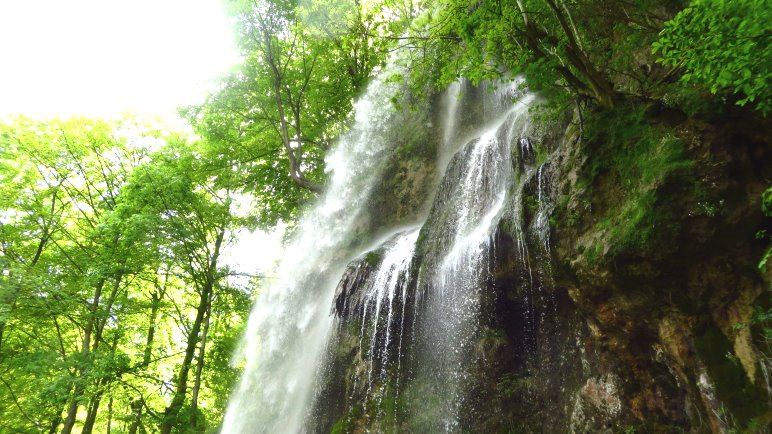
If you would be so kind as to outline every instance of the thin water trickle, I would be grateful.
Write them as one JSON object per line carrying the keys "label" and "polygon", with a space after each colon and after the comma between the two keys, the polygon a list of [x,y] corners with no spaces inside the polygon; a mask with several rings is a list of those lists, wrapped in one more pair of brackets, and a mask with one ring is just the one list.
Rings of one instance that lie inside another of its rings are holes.
{"label": "thin water trickle", "polygon": [[[371,285],[363,305],[363,327],[361,331],[363,337],[367,331],[364,325],[369,312],[371,320],[375,325],[370,332],[369,350],[367,354],[368,370],[368,385],[365,397],[365,407],[372,390],[373,384],[373,371],[377,369],[376,374],[379,380],[383,380],[390,368],[392,342],[391,335],[396,298],[397,294],[406,291],[406,287],[410,277],[410,266],[415,248],[415,244],[419,233],[417,228],[400,233],[386,248],[377,272],[369,284]],[[384,302],[386,311],[385,316],[381,313]]]}
{"label": "thin water trickle", "polygon": [[[520,193],[534,169],[528,168],[525,174],[515,173],[519,163],[512,160],[514,145],[522,145],[529,135],[528,108],[534,96],[528,95],[514,105],[498,92],[484,104],[486,112],[499,113],[487,126],[477,129],[472,138],[456,154],[449,164],[434,207],[423,230],[434,248],[428,258],[423,258],[422,271],[427,277],[423,303],[415,318],[420,349],[416,378],[408,386],[433,397],[432,408],[424,408],[419,401],[413,417],[417,425],[424,416],[416,413],[429,412],[435,415],[435,420],[424,426],[433,431],[457,432],[461,429],[461,409],[473,411],[465,401],[475,357],[475,344],[482,331],[483,293],[489,274],[495,235],[500,221],[510,208],[521,203]],[[520,222],[515,221],[516,233],[524,262],[529,267],[524,234]]]}

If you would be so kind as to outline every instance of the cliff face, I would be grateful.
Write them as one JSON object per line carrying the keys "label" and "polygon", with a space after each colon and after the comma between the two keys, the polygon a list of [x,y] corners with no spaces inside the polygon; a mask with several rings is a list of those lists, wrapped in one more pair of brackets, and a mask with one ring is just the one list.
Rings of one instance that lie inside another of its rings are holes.
{"label": "cliff face", "polygon": [[[756,268],[765,246],[754,234],[768,226],[761,212],[761,196],[770,179],[770,125],[754,118],[752,113],[732,111],[711,122],[687,118],[676,113],[650,108],[632,128],[640,131],[623,142],[614,136],[613,115],[594,114],[598,119],[613,118],[605,129],[597,122],[589,126],[597,130],[592,139],[572,149],[567,147],[560,152],[565,172],[559,187],[563,199],[554,228],[559,287],[565,288],[589,330],[585,344],[597,358],[598,375],[613,375],[620,379],[621,419],[653,430],[676,429],[719,432],[742,428],[758,429],[770,423],[769,348],[763,329],[770,327],[761,314],[769,309],[769,271]],[[591,377],[577,394],[577,401],[588,407],[595,387]],[[654,134],[654,145],[644,143]],[[628,154],[639,160],[630,164]],[[669,156],[663,146],[666,142],[670,147]]]}
{"label": "cliff face", "polygon": [[[760,313],[769,310],[769,273],[756,268],[765,244],[755,236],[765,226],[759,200],[772,174],[769,124],[737,110],[707,123],[666,109],[629,104],[613,112],[573,114],[548,126],[538,126],[521,110],[511,109],[479,90],[467,88],[455,118],[429,115],[406,129],[403,148],[387,165],[386,176],[373,195],[366,230],[384,237],[349,266],[339,285],[332,308],[337,328],[330,343],[309,424],[312,432],[724,432],[739,428],[762,429],[771,420],[768,372],[772,354],[763,333],[770,325]],[[450,123],[455,141],[446,139]],[[501,116],[501,125],[489,120]]]}

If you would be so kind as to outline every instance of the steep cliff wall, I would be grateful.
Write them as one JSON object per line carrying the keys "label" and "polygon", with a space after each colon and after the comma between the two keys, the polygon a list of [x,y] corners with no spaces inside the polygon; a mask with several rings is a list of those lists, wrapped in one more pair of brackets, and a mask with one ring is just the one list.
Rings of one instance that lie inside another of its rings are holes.
{"label": "steep cliff wall", "polygon": [[[571,113],[561,122],[497,130],[489,158],[476,161],[482,123],[506,111],[486,98],[485,91],[468,88],[453,129],[457,144],[445,168],[442,156],[448,146],[439,136],[450,121],[427,118],[407,127],[405,146],[388,165],[387,175],[371,199],[369,231],[385,235],[382,243],[350,264],[338,287],[332,311],[336,324],[309,424],[313,432],[724,432],[739,429],[763,431],[772,418],[769,389],[770,347],[766,337],[770,274],[756,268],[766,242],[755,237],[765,226],[759,200],[772,175],[769,123],[741,111],[730,111],[708,122],[662,108],[630,103],[611,112]],[[456,229],[479,206],[475,229],[496,209],[492,228],[473,243],[461,244]],[[477,171],[468,161],[489,165],[481,168],[475,198],[465,198],[459,183]],[[498,190],[507,192],[500,208],[494,208]],[[462,244],[468,253],[456,252]]]}
{"label": "steep cliff wall", "polygon": [[[577,403],[593,409],[594,380],[608,374],[617,378],[622,420],[650,431],[726,432],[733,429],[760,430],[770,422],[769,367],[769,342],[762,333],[770,326],[763,313],[769,310],[769,271],[756,268],[765,246],[755,235],[770,224],[763,220],[760,201],[772,174],[769,124],[746,111],[732,110],[708,122],[656,107],[627,106],[614,113],[594,113],[585,127],[587,140],[561,150],[563,172],[554,223],[558,287],[565,288],[590,332],[583,345],[597,357],[596,373],[577,394]],[[577,430],[598,428],[576,417]]]}

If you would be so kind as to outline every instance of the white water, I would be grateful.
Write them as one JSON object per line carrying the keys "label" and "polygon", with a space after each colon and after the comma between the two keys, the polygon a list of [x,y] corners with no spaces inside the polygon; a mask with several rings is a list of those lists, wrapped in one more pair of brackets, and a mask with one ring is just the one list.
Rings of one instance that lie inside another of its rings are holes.
{"label": "white water", "polygon": [[[445,247],[438,249],[436,259],[429,258],[424,264],[428,277],[417,313],[418,339],[423,349],[415,382],[417,390],[414,394],[430,394],[436,399],[431,409],[421,409],[419,404],[416,412],[431,412],[435,420],[414,423],[432,431],[455,432],[461,430],[460,419],[466,389],[470,380],[470,367],[474,361],[474,346],[481,331],[480,325],[483,293],[490,268],[494,236],[499,222],[509,207],[508,200],[513,196],[518,197],[527,176],[517,177],[512,159],[512,144],[529,135],[528,109],[534,98],[529,94],[514,105],[502,105],[502,101],[510,100],[507,92],[497,92],[485,103],[494,120],[472,134],[473,138],[457,152],[446,173],[433,213],[429,217],[434,242]],[[424,416],[414,414],[412,418],[421,420]]]}
{"label": "white water", "polygon": [[[405,299],[407,288],[410,277],[410,267],[415,249],[415,244],[419,234],[418,228],[413,228],[398,235],[390,244],[385,251],[377,272],[370,281],[366,296],[363,305],[360,335],[362,339],[369,338],[368,350],[366,351],[368,368],[367,380],[368,382],[365,397],[365,406],[373,387],[374,376],[381,381],[385,381],[388,373],[393,356],[391,352],[393,346],[392,325],[398,313],[400,327],[396,329],[401,332],[405,314],[404,303],[398,310],[397,301]],[[401,335],[396,338],[400,339],[395,360],[399,361],[401,348]],[[367,326],[368,320],[376,324],[368,333]],[[366,348],[360,339],[360,348]],[[379,327],[379,323],[386,326]]]}
{"label": "white water", "polygon": [[[533,230],[547,249],[549,231],[544,168],[522,163],[523,155],[534,153],[527,139],[533,134],[527,112],[535,97],[521,94],[516,84],[496,90],[484,98],[481,126],[460,128],[465,114],[456,98],[461,85],[454,85],[444,98],[442,142],[435,171],[443,177],[426,224],[393,233],[377,246],[380,261],[359,290],[364,291],[359,314],[359,349],[367,370],[361,405],[379,404],[390,376],[401,371],[405,339],[411,339],[412,356],[418,367],[404,388],[415,419],[431,418],[410,423],[429,432],[462,430],[461,414],[470,377],[469,366],[475,361],[474,346],[480,334],[483,291],[492,265],[494,236],[502,218],[512,219],[523,272],[534,286],[523,224],[522,189],[536,175],[539,206]],[[223,433],[303,433],[313,424],[307,419],[318,382],[318,371],[334,321],[329,314],[335,289],[349,262],[361,253],[349,249],[349,239],[366,217],[366,201],[371,188],[380,180],[379,165],[392,149],[384,133],[399,126],[388,99],[399,90],[379,80],[356,105],[356,124],[326,161],[332,171],[329,189],[318,205],[307,214],[280,267],[278,281],[262,292],[250,318],[242,356],[246,361],[245,373],[233,395],[223,425]],[[411,314],[414,325],[413,336],[404,336],[407,299],[415,299]],[[419,264],[414,259],[419,234],[429,246]],[[408,288],[418,288],[414,297],[407,293]]]}
{"label": "white water", "polygon": [[329,312],[335,288],[346,265],[354,256],[347,247],[347,241],[366,206],[367,195],[379,178],[379,164],[393,146],[384,136],[397,114],[388,99],[395,94],[395,86],[377,79],[369,87],[367,92],[355,105],[355,125],[327,158],[326,165],[330,172],[329,187],[320,202],[304,216],[293,242],[287,249],[278,269],[276,282],[261,290],[258,300],[250,316],[241,351],[237,358],[245,361],[244,373],[231,398],[222,427],[222,433],[295,433],[301,431],[313,392],[317,368],[332,322]]}

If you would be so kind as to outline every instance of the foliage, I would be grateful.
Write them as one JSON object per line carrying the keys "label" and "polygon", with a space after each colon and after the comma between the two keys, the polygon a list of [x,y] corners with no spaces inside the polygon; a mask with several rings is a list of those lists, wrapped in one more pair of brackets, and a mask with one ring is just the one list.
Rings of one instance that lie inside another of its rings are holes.
{"label": "foliage", "polygon": [[[772,187],[768,187],[762,194],[761,205],[762,211],[766,217],[772,217]],[[766,269],[770,258],[772,258],[772,242],[766,247],[764,254],[759,262],[758,267],[763,273]],[[761,231],[757,234],[757,238],[768,241],[772,241],[765,231]]]}
{"label": "foliage", "polygon": [[332,142],[347,126],[354,98],[384,61],[388,40],[376,37],[383,28],[390,27],[376,8],[368,9],[358,4],[320,0],[299,3],[264,0],[257,2],[231,2],[243,61],[222,83],[220,90],[211,95],[202,106],[186,108],[183,112],[199,134],[207,139],[207,153],[224,167],[232,168],[229,176],[255,197],[256,223],[264,227],[275,225],[279,220],[290,221],[302,205],[319,193],[325,180],[323,159]]}
{"label": "foliage", "polygon": [[693,330],[695,334],[695,348],[706,366],[707,372],[714,383],[716,395],[724,407],[720,416],[727,422],[733,422],[727,426],[741,428],[748,428],[756,418],[763,418],[769,407],[763,384],[753,384],[748,378],[742,367],[726,358],[725,354],[732,353],[732,345],[728,338],[716,327],[707,323],[697,324]]}
{"label": "foliage", "polygon": [[654,52],[663,56],[657,61],[669,66],[682,68],[685,72],[680,78],[681,82],[707,87],[713,95],[725,90],[745,96],[736,103],[741,106],[752,102],[756,109],[765,114],[772,110],[772,92],[769,87],[772,76],[772,52],[768,46],[772,35],[769,30],[769,23],[772,18],[768,3],[762,0],[695,0],[674,18],[665,24],[659,39],[652,46]]}
{"label": "foliage", "polygon": [[[771,75],[768,24],[771,12],[762,0],[723,1],[697,0],[683,10],[687,2],[676,0],[648,0],[635,2],[547,0],[508,0],[500,1],[434,0],[411,25],[407,41],[414,49],[409,59],[410,77],[401,77],[420,90],[429,82],[441,89],[461,77],[477,82],[488,79],[511,79],[517,75],[523,76],[530,90],[540,92],[551,104],[565,107],[567,99],[587,100],[607,109],[629,99],[666,100],[690,113],[719,111],[724,104],[722,94],[729,91],[741,94],[738,104],[752,103],[765,114],[770,107],[769,83]],[[672,82],[680,67],[684,72],[679,86]]]}
{"label": "foliage", "polygon": [[68,120],[36,121],[20,117],[0,126],[0,315],[0,425],[3,431],[104,432],[121,426],[125,432],[145,431],[161,423],[177,396],[187,410],[177,411],[172,420],[178,428],[201,430],[218,425],[235,373],[227,362],[250,301],[247,289],[229,286],[226,269],[218,261],[225,234],[241,222],[230,213],[232,190],[222,183],[215,187],[212,163],[201,158],[200,143],[190,142],[185,136],[130,119],[114,123],[78,118]]}
{"label": "foliage", "polygon": [[645,47],[655,41],[662,23],[674,14],[679,6],[679,1],[648,0],[637,2],[617,2],[607,1],[579,2],[559,0],[509,0],[499,1],[437,0],[413,23],[411,40],[416,47],[410,79],[419,83],[434,82],[440,88],[462,77],[478,82],[485,79],[512,79],[516,74],[525,77],[528,88],[541,93],[552,103],[560,104],[567,98],[590,100],[603,107],[613,107],[629,96],[650,98],[664,78],[665,71],[654,63]]}

